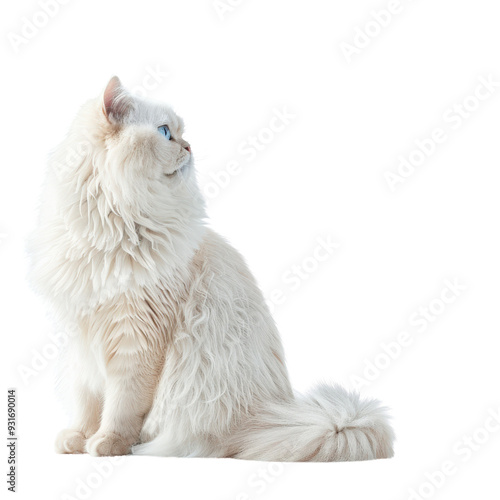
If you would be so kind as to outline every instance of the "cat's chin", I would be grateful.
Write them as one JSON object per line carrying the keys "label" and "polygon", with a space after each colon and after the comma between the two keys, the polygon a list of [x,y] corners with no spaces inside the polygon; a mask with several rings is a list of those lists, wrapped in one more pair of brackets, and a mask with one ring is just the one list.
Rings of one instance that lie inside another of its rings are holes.
{"label": "cat's chin", "polygon": [[187,168],[187,164],[185,164],[183,165],[174,171],[170,173],[164,173],[164,176],[168,178],[172,178],[176,176],[181,173],[184,170]]}
{"label": "cat's chin", "polygon": [[180,165],[177,169],[170,173],[164,173],[164,176],[169,179],[172,179],[181,175],[186,174],[188,170],[192,164],[191,158],[190,157],[187,161]]}

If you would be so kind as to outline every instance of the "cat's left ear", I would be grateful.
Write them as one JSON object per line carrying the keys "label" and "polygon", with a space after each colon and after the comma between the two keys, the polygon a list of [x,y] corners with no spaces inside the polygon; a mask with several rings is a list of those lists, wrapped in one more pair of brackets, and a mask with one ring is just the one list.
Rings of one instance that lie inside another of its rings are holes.
{"label": "cat's left ear", "polygon": [[129,113],[133,106],[133,101],[132,97],[122,85],[121,82],[117,76],[113,76],[107,85],[102,97],[102,108],[104,114],[110,123],[116,123],[122,121],[125,116]]}

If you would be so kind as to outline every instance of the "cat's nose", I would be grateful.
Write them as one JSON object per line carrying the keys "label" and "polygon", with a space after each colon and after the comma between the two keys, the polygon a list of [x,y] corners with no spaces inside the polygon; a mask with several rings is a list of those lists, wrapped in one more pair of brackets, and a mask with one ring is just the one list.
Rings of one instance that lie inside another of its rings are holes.
{"label": "cat's nose", "polygon": [[183,148],[189,152],[190,153],[191,153],[191,149],[189,143],[183,139],[181,138],[179,138],[176,142]]}

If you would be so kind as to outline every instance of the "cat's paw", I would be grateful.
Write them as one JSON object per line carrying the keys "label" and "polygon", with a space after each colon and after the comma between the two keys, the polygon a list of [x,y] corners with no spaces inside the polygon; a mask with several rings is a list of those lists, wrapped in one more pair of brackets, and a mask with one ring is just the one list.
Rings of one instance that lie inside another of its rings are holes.
{"label": "cat's paw", "polygon": [[65,429],[60,432],[56,438],[55,447],[57,453],[66,454],[70,454],[85,453],[85,444],[86,440],[85,435],[81,432],[77,430],[71,429]]}
{"label": "cat's paw", "polygon": [[114,456],[125,455],[130,452],[130,446],[122,436],[114,433],[101,433],[99,432],[87,440],[86,449],[89,454],[95,456]]}

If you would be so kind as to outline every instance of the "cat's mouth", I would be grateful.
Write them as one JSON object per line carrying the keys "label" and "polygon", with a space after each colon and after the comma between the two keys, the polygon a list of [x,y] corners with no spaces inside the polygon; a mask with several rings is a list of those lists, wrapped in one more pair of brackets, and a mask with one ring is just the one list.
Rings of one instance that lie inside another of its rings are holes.
{"label": "cat's mouth", "polygon": [[168,178],[172,178],[179,174],[184,173],[187,169],[192,163],[192,158],[190,153],[188,156],[184,156],[177,167],[174,171],[168,173],[164,171],[164,175]]}
{"label": "cat's mouth", "polygon": [[169,178],[173,177],[185,167],[181,167],[170,173],[164,173],[165,176]]}
{"label": "cat's mouth", "polygon": [[183,172],[187,167],[189,163],[190,162],[187,162],[185,163],[172,172],[168,173],[164,173],[164,175],[168,178],[172,178],[176,176],[178,174]]}

